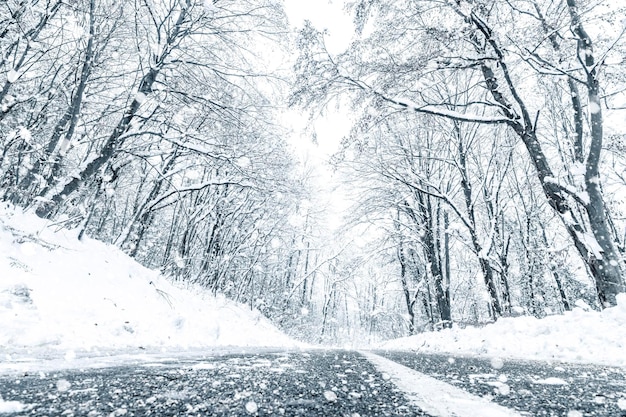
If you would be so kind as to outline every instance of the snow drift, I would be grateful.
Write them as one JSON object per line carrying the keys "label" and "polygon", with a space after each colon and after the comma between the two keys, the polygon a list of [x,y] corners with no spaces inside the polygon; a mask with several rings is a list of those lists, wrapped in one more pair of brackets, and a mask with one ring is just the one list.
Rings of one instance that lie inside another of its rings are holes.
{"label": "snow drift", "polygon": [[530,316],[511,318],[503,318],[492,324],[481,327],[454,328],[389,341],[381,344],[381,348],[462,355],[474,355],[504,358],[552,360],[571,362],[593,363],[609,365],[626,366],[626,294],[619,294],[618,305],[599,312],[591,310],[582,303],[570,312],[540,319]]}
{"label": "snow drift", "polygon": [[297,346],[295,342],[279,331],[259,313],[222,297],[214,297],[201,288],[172,283],[156,271],[143,267],[115,247],[88,238],[78,241],[76,231],[62,229],[23,211],[5,206],[0,209],[0,330],[0,352],[5,354],[38,348],[67,350],[100,348],[109,349],[171,347],[185,348],[227,346]]}
{"label": "snow drift", "polygon": [[[115,247],[87,238],[77,241],[77,231],[64,229],[20,210],[5,206],[0,208],[0,353],[9,359],[13,354],[29,352],[38,356],[63,356],[70,360],[78,351],[105,351],[126,352],[135,348],[176,350],[229,347],[299,347],[303,345],[283,334],[258,312],[219,296],[215,297],[202,288],[171,282],[156,271],[144,268]],[[502,358],[539,359],[605,364],[626,366],[626,293],[618,296],[618,306],[600,312],[589,310],[584,304],[563,315],[537,319],[533,317],[504,318],[495,323],[482,327],[455,328],[384,342],[377,347],[456,355],[477,355]]]}

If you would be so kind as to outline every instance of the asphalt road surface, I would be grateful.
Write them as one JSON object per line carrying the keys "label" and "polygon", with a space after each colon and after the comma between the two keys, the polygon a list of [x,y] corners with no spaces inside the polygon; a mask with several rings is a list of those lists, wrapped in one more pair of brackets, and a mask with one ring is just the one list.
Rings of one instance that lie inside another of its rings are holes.
{"label": "asphalt road surface", "polygon": [[617,367],[565,364],[558,362],[549,363],[542,362],[507,361],[496,359],[456,358],[440,355],[427,355],[401,352],[375,352],[403,365],[463,389],[478,396],[487,398],[494,402],[518,411],[523,415],[534,416],[559,416],[572,417],[593,416],[626,417],[626,369]]}
{"label": "asphalt road surface", "polygon": [[[395,373],[371,362],[357,351],[272,352],[247,353],[147,360],[138,363],[98,368],[70,369],[29,373],[13,372],[0,375],[0,416],[200,416],[331,416],[354,417],[377,416],[429,416],[414,395],[400,389],[399,377],[411,386],[411,371]],[[618,368],[456,358],[410,353],[375,352],[410,368],[503,406],[520,416],[563,416],[568,417],[599,416],[622,417],[626,414],[620,407],[626,403],[626,369]],[[439,398],[431,392],[428,401],[446,403],[448,396]],[[446,417],[445,407],[438,415]]]}

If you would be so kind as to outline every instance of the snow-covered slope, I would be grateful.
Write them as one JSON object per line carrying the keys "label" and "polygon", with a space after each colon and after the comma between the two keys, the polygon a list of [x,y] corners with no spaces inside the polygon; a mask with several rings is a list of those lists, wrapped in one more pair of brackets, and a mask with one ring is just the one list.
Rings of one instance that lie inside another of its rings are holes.
{"label": "snow-covered slope", "polygon": [[[301,345],[280,332],[259,313],[221,297],[215,297],[200,288],[173,284],[157,272],[144,268],[116,248],[88,238],[78,242],[75,231],[62,229],[29,214],[5,206],[0,208],[0,359],[26,352],[69,359],[86,351],[103,352],[109,351],[124,352],[141,347],[152,351],[165,349],[169,352],[187,349],[226,347],[296,347]],[[556,360],[621,365],[626,367],[626,293],[618,297],[619,305],[601,312],[585,311],[584,305],[562,316],[551,316],[540,320],[532,317],[504,318],[493,324],[482,327],[456,328],[385,342],[379,347],[391,349],[405,349],[428,352],[512,358]]]}
{"label": "snow-covered slope", "polygon": [[221,297],[214,297],[199,288],[173,284],[155,271],[144,268],[116,248],[88,238],[78,241],[76,231],[62,230],[32,215],[4,206],[0,210],[0,355],[26,351],[46,352],[46,348],[56,352],[97,349],[154,348],[185,348],[227,346],[294,346],[298,344],[280,332],[257,312]]}
{"label": "snow-covered slope", "polygon": [[539,319],[532,317],[502,318],[495,323],[481,327],[470,327],[463,329],[456,327],[438,332],[431,332],[382,343],[380,347],[388,349],[413,350],[420,352],[486,356],[500,359],[509,358],[552,360],[626,366],[626,294],[619,294],[617,307],[606,309],[600,312],[590,310],[582,303],[571,312]]}

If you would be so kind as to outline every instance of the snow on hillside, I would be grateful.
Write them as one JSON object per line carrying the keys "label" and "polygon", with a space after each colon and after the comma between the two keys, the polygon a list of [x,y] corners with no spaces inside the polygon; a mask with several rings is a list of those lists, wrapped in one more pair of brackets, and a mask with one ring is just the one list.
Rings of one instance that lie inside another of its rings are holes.
{"label": "snow on hillside", "polygon": [[530,317],[502,318],[495,323],[480,327],[468,327],[464,329],[456,327],[438,332],[431,332],[385,342],[378,346],[385,349],[412,350],[419,352],[427,352],[474,356],[475,355],[501,359],[510,358],[571,362],[593,363],[609,365],[626,366],[626,294],[619,294],[618,299],[618,306],[599,312],[591,310],[581,302],[573,311],[540,319]]}
{"label": "snow on hillside", "polygon": [[221,297],[215,297],[200,288],[173,284],[155,271],[143,267],[114,247],[88,238],[78,241],[76,231],[64,230],[30,214],[3,205],[0,210],[0,356],[29,351],[44,352],[70,352],[97,349],[156,348],[184,348],[238,346],[281,346],[294,347],[298,344],[280,332],[259,313]]}
{"label": "snow on hillside", "polygon": [[[78,242],[75,231],[66,230],[19,210],[0,206],[0,357],[9,359],[25,352],[42,357],[60,356],[72,361],[77,353],[106,351],[125,352],[140,348],[173,352],[187,349],[229,347],[298,347],[302,345],[284,335],[259,313],[221,297],[215,297],[200,288],[172,283],[155,271],[144,268],[116,248],[88,238]],[[619,306],[599,312],[589,310],[584,304],[561,316],[551,316],[540,320],[532,317],[505,318],[484,327],[455,328],[385,342],[378,347],[426,352],[511,358],[557,360],[626,366],[626,293],[618,296]]]}

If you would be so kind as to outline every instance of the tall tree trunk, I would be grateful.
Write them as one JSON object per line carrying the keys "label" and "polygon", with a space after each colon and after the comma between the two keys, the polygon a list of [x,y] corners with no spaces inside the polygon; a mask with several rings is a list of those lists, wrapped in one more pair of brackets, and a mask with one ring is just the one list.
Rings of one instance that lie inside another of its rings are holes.
{"label": "tall tree trunk", "polygon": [[131,126],[131,122],[136,115],[142,101],[137,96],[145,97],[150,92],[158,74],[159,70],[153,67],[142,79],[138,92],[123,116],[105,143],[98,156],[90,161],[82,170],[61,188],[58,192],[53,188],[46,194],[40,194],[40,196],[46,199],[45,204],[41,204],[36,210],[36,214],[41,217],[49,217],[53,211],[62,201],[79,188],[82,184],[96,175],[115,154],[118,149],[124,142],[124,136]]}
{"label": "tall tree trunk", "polygon": [[91,0],[89,4],[89,34],[82,65],[80,69],[79,82],[72,96],[69,106],[62,117],[58,121],[53,130],[52,135],[43,153],[23,180],[19,188],[23,190],[33,186],[37,178],[46,164],[50,164],[43,188],[38,194],[45,195],[50,188],[60,172],[62,160],[69,146],[77,125],[88,80],[90,76],[95,57],[94,47],[95,35],[95,0]]}
{"label": "tall tree trunk", "polygon": [[407,205],[406,206],[408,212],[418,228],[422,228],[424,232],[421,237],[423,249],[428,260],[433,280],[436,302],[438,308],[441,321],[440,325],[444,328],[449,328],[452,326],[451,309],[444,288],[442,271],[435,241],[432,208],[430,196],[422,193],[417,193],[417,200],[419,204],[420,216],[419,218],[412,208]]}
{"label": "tall tree trunk", "polygon": [[[310,254],[310,242],[307,240],[305,247],[304,275],[302,293],[301,303],[303,306],[307,305],[309,300],[307,288],[308,280],[308,274]],[[312,288],[312,282],[310,285]]]}
{"label": "tall tree trunk", "polygon": [[402,242],[400,244],[398,250],[398,257],[400,265],[400,278],[403,291],[405,299],[407,310],[409,317],[409,335],[413,335],[415,332],[415,314],[413,309],[414,305],[408,284],[407,277],[407,262]]}
{"label": "tall tree trunk", "polygon": [[131,127],[131,123],[136,116],[143,100],[152,92],[153,86],[164,65],[167,58],[174,48],[180,36],[185,34],[183,26],[187,19],[187,14],[192,3],[187,0],[177,19],[168,35],[161,53],[149,70],[141,79],[137,92],[115,128],[108,138],[97,156],[85,165],[82,169],[57,191],[57,187],[53,187],[48,193],[39,195],[46,201],[36,209],[36,214],[41,217],[49,217],[59,204],[88,180],[95,176],[113,157],[125,141],[125,135]]}
{"label": "tall tree trunk", "polygon": [[450,244],[449,223],[449,216],[447,211],[444,211],[443,217],[444,225],[444,244],[443,248],[444,254],[444,287],[446,302],[451,307],[450,287],[451,277],[450,254]]}
{"label": "tall tree trunk", "polygon": [[[591,113],[591,141],[587,157],[585,180],[587,199],[572,193],[557,182],[536,133],[536,126],[531,117],[527,107],[518,92],[510,73],[504,54],[491,29],[476,13],[472,12],[468,18],[482,34],[494,54],[508,94],[503,94],[494,71],[487,61],[481,62],[481,69],[487,88],[494,100],[501,105],[501,111],[510,119],[508,124],[522,140],[528,152],[545,195],[551,207],[558,213],[565,227],[582,259],[586,263],[595,282],[599,300],[603,308],[616,305],[616,294],[625,291],[621,268],[621,262],[617,252],[607,223],[605,207],[600,187],[599,166],[603,139],[601,103],[599,97],[599,85],[591,40],[584,29],[577,12],[577,1],[567,0],[572,23],[571,27],[579,42],[579,58],[587,77],[586,83]],[[578,219],[567,199],[568,195],[585,208],[591,233],[585,231],[584,222]],[[512,97],[518,108],[521,115],[517,115],[507,96]]]}
{"label": "tall tree trunk", "polygon": [[491,308],[494,320],[502,315],[502,307],[499,298],[498,291],[495,279],[495,275],[487,254],[480,243],[476,228],[476,219],[472,193],[472,189],[467,168],[466,153],[458,125],[455,123],[458,141],[459,168],[461,172],[461,184],[463,191],[466,210],[469,222],[468,229],[471,238],[472,244],[480,265],[486,287],[488,291]]}
{"label": "tall tree trunk", "polygon": [[[603,141],[603,117],[600,96],[600,86],[598,78],[598,68],[593,51],[593,42],[583,25],[578,10],[578,0],[565,0],[571,21],[571,31],[576,36],[578,58],[586,77],[584,85],[587,91],[590,112],[591,138],[585,166],[584,182],[588,198],[580,202],[586,211],[589,224],[595,242],[590,240],[583,230],[568,230],[579,252],[584,258],[595,281],[600,303],[604,307],[616,305],[615,295],[626,290],[623,275],[621,258],[614,241],[614,237],[611,231],[607,211],[601,189],[599,168]],[[568,76],[567,80],[571,97],[576,135],[574,141],[574,153],[577,163],[584,163],[583,137],[584,133],[584,113],[576,80]],[[539,5],[535,3],[535,9],[553,48],[559,53],[561,47],[557,31],[550,27],[541,12]]]}

